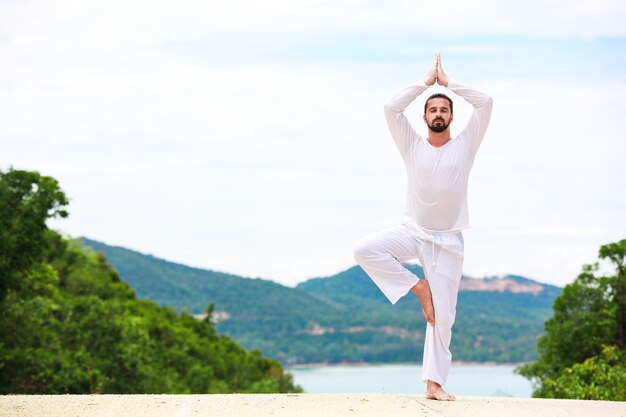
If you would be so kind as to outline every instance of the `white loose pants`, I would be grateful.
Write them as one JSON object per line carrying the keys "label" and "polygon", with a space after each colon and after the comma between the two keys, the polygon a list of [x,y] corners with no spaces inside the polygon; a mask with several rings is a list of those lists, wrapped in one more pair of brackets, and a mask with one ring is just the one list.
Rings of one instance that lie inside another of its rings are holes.
{"label": "white loose pants", "polygon": [[425,232],[409,222],[368,236],[357,242],[354,252],[355,259],[393,305],[402,297],[420,280],[400,263],[417,258],[424,269],[425,277],[429,283],[432,294],[435,313],[435,327],[427,323],[424,348],[422,381],[430,380],[443,385],[447,380],[452,358],[450,350],[451,330],[455,319],[458,290],[462,272],[464,242],[462,232]]}

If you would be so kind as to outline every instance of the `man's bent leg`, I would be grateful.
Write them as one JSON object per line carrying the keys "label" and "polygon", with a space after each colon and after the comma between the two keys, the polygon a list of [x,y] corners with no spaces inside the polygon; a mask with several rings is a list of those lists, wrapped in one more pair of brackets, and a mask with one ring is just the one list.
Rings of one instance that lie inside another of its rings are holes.
{"label": "man's bent leg", "polygon": [[367,236],[356,243],[354,251],[355,260],[370,277],[387,298],[394,304],[418,283],[419,278],[400,263],[418,257],[420,244],[404,226],[398,226]]}

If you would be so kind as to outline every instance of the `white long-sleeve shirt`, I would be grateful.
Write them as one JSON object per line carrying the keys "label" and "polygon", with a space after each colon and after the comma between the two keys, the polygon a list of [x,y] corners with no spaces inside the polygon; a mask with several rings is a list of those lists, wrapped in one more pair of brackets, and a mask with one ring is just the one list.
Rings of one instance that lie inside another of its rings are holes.
{"label": "white long-sleeve shirt", "polygon": [[475,156],[487,129],[492,109],[492,98],[456,80],[449,80],[448,89],[462,97],[475,108],[467,125],[461,133],[440,147],[434,147],[414,130],[403,113],[406,107],[429,87],[422,81],[412,84],[404,88],[385,105],[385,115],[392,136],[403,158],[407,174],[407,198],[404,223],[411,228],[429,232],[456,232],[469,227],[469,219],[467,197],[469,175]]}

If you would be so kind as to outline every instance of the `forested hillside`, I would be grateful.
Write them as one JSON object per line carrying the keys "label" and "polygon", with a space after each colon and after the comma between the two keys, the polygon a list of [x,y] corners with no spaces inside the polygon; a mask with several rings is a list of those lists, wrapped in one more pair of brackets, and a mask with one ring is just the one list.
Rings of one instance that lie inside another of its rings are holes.
{"label": "forested hillside", "polygon": [[289,392],[298,391],[278,361],[264,357],[259,351],[247,352],[231,338],[217,334],[210,320],[198,320],[185,313],[180,313],[147,300],[139,300],[131,287],[123,281],[104,256],[63,237],[47,228],[45,222],[48,217],[65,217],[67,200],[54,179],[34,172],[12,170],[0,173],[0,310],[0,393],[217,393],[240,392]]}
{"label": "forested hillside", "polygon": [[[286,364],[304,363],[371,362],[408,362],[421,360],[425,324],[415,299],[407,296],[393,307],[358,266],[331,277],[311,279],[291,289],[271,281],[247,278],[184,266],[126,249],[83,238],[83,243],[103,252],[120,274],[137,292],[139,296],[153,299],[164,305],[201,314],[208,303],[215,303],[218,332],[230,335],[247,348],[256,348]],[[521,277],[511,276],[478,280],[463,278],[452,347],[455,360],[473,361],[520,362],[536,358],[535,342],[543,330],[543,323],[551,315],[551,304],[561,289]],[[424,276],[421,268],[416,265],[408,265],[418,276]]]}

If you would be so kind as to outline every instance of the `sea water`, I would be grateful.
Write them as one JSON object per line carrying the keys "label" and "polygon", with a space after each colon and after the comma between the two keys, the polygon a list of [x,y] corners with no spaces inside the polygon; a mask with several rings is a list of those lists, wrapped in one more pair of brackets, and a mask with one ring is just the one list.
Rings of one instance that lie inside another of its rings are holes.
{"label": "sea water", "polygon": [[[378,393],[404,393],[423,394],[425,386],[421,379],[421,366],[415,365],[334,365],[291,368],[287,370],[294,376],[295,384],[300,385],[307,393],[355,393],[359,392]],[[467,396],[487,396],[530,397],[532,393],[532,387],[528,380],[514,373],[515,365],[452,365],[447,383],[444,387],[447,391],[456,395]]]}

